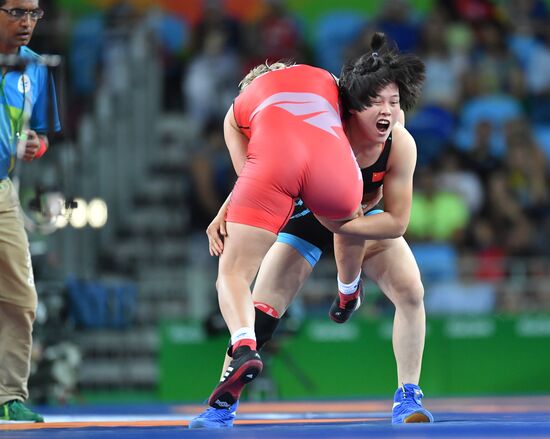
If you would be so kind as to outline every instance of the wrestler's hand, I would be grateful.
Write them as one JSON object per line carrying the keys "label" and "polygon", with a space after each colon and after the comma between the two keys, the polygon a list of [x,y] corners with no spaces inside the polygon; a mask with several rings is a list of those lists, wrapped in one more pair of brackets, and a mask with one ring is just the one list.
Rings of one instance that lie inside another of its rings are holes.
{"label": "wrestler's hand", "polygon": [[363,213],[365,213],[372,209],[380,202],[383,197],[383,190],[381,185],[376,191],[363,195],[362,206]]}
{"label": "wrestler's hand", "polygon": [[206,233],[208,237],[209,243],[209,251],[211,256],[219,256],[222,254],[224,245],[224,239],[227,234],[225,216],[225,209],[221,209],[206,229]]}

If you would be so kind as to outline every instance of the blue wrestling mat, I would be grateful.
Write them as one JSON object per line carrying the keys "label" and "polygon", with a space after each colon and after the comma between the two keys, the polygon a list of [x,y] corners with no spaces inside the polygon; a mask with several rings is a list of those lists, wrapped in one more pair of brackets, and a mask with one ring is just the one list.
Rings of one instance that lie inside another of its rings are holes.
{"label": "blue wrestling mat", "polygon": [[426,401],[426,406],[435,416],[436,424],[413,424],[391,426],[390,403],[386,400],[315,402],[244,403],[239,406],[238,418],[233,429],[211,430],[192,430],[187,428],[189,420],[202,411],[205,406],[193,405],[80,406],[45,408],[40,411],[47,421],[43,424],[0,424],[0,438],[19,439],[43,439],[156,438],[233,438],[256,439],[293,438],[439,438],[521,438],[550,437],[550,396],[531,397],[485,398],[434,398]]}

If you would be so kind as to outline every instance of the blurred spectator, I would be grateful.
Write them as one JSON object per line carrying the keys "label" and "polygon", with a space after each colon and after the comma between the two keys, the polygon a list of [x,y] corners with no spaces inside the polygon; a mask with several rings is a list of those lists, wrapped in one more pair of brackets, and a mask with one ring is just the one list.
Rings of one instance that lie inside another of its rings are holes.
{"label": "blurred spectator", "polygon": [[507,175],[507,184],[512,195],[530,218],[537,220],[549,212],[550,193],[548,187],[550,183],[550,177],[545,157],[543,153],[538,147],[533,137],[532,132],[524,119],[518,119],[509,122],[506,126],[505,135],[507,146],[507,150],[504,163]]}
{"label": "blurred spectator", "polygon": [[491,153],[498,157],[504,154],[506,146],[503,133],[504,126],[508,121],[523,116],[523,110],[519,101],[511,96],[504,94],[492,95],[480,96],[469,100],[463,103],[460,110],[458,127],[455,138],[456,144],[460,149],[467,151],[471,150],[473,146],[476,127],[480,121],[487,121],[490,125],[491,136],[489,141]]}
{"label": "blurred spectator", "polygon": [[525,74],[528,97],[528,107],[531,121],[536,124],[546,124],[550,123],[550,20],[547,20],[540,34],[540,38],[535,41],[533,48],[529,53],[526,64]]}
{"label": "blurred spectator", "polygon": [[336,10],[331,13],[327,13],[316,22],[315,32],[312,49],[314,56],[314,64],[329,71],[335,75],[339,75],[342,66],[347,59],[353,58],[362,54],[369,50],[371,37],[374,30],[367,26],[367,22],[366,18],[352,11],[342,10]]}
{"label": "blurred spectator", "polygon": [[177,16],[167,13],[157,6],[151,9],[147,15],[146,24],[151,33],[155,38],[156,45],[162,65],[163,77],[163,106],[165,110],[181,110],[183,106],[180,93],[174,93],[174,90],[179,90],[182,72],[182,59],[189,44],[189,30],[185,21]]}
{"label": "blurred spectator", "polygon": [[191,189],[189,193],[190,199],[188,203],[192,213],[191,224],[193,230],[199,230],[203,232],[214,217],[232,189],[236,179],[236,175],[226,147],[223,135],[223,121],[216,119],[211,119],[205,126],[201,136],[202,142],[196,150],[189,161],[189,174],[191,178]]}
{"label": "blurred spectator", "polygon": [[414,14],[409,0],[386,0],[383,4],[380,15],[376,20],[376,28],[386,34],[397,43],[397,45],[402,52],[411,52],[416,49],[419,36],[419,26],[414,20]]}
{"label": "blurred spectator", "polygon": [[431,164],[441,156],[445,151],[453,136],[455,129],[455,119],[454,114],[442,107],[434,106],[424,106],[406,117],[406,124],[407,128],[416,141],[418,154],[417,159],[417,166],[420,167]]}
{"label": "blurred spectator", "polygon": [[297,21],[289,13],[282,0],[266,0],[265,5],[266,7],[263,15],[250,29],[248,33],[248,58],[245,66],[245,70],[267,61],[271,63],[283,60],[291,60],[297,62],[304,62],[304,49],[301,43],[300,32]]}
{"label": "blurred spectator", "polygon": [[473,144],[475,127],[481,119],[490,122],[493,128],[490,142],[492,152],[496,154],[504,154],[505,144],[501,131],[504,125],[508,120],[521,116],[523,112],[521,103],[525,95],[523,74],[519,62],[509,50],[506,41],[507,28],[495,20],[485,20],[475,24],[474,29],[476,39],[469,56],[469,65],[464,74],[462,106],[459,110],[459,127],[457,134],[456,143],[461,149],[470,150]]}
{"label": "blurred spectator", "polygon": [[436,185],[440,190],[454,193],[460,196],[464,200],[469,211],[470,216],[476,214],[482,206],[484,194],[482,184],[478,175],[472,170],[466,168],[462,154],[457,150],[451,147],[442,154],[439,160],[439,170],[436,176]]}
{"label": "blurred spectator", "polygon": [[517,98],[522,98],[524,93],[524,82],[522,72],[518,61],[508,49],[506,42],[506,28],[496,21],[484,21],[475,26],[476,42],[471,53],[470,63],[468,73],[465,77],[465,97],[469,98],[482,95],[498,95],[506,93]]}
{"label": "blurred spectator", "polygon": [[519,220],[514,223],[509,227],[504,236],[506,244],[506,249],[508,257],[530,257],[535,255],[534,244],[536,237],[536,231],[534,227],[534,223],[530,221],[526,216],[522,216]]}
{"label": "blurred spectator", "polygon": [[544,0],[508,0],[504,2],[499,2],[498,8],[501,10],[500,12],[505,15],[507,20],[509,20],[514,27],[522,27],[527,24],[536,33],[544,30],[544,21],[548,19],[549,14],[548,7]]}
{"label": "blurred spectator", "polygon": [[497,233],[490,221],[483,217],[479,216],[472,221],[467,242],[469,247],[473,253],[471,258],[468,259],[469,264],[468,271],[474,275],[475,279],[494,282],[503,280],[506,276],[506,251],[503,244],[503,240]]}
{"label": "blurred spectator", "polygon": [[223,7],[227,15],[232,17],[239,22],[243,24],[253,23],[258,21],[264,13],[268,5],[266,4],[268,0],[223,0]]}
{"label": "blurred spectator", "polygon": [[507,177],[505,169],[498,169],[489,176],[487,183],[487,192],[484,207],[482,213],[490,220],[497,231],[501,233],[505,230],[512,224],[517,223],[523,219],[524,213],[516,199],[513,196],[507,183]]}
{"label": "blurred spectator", "polygon": [[[509,47],[521,64],[524,69],[533,60],[539,44],[537,40],[548,29],[548,7],[543,0],[510,0],[505,2],[501,2],[499,6],[501,13],[505,18],[509,24],[510,31],[507,40]],[[542,78],[532,78],[536,81],[539,80],[546,80],[542,74]],[[545,68],[547,64],[543,61],[539,66]],[[526,77],[528,87],[530,79]]]}
{"label": "blurred spectator", "polygon": [[479,120],[475,127],[472,149],[466,153],[466,160],[470,169],[476,172],[481,179],[485,192],[487,183],[492,171],[497,170],[501,165],[501,160],[491,151],[491,141],[493,128],[490,122],[486,120]]}
{"label": "blurred spectator", "polygon": [[472,28],[461,21],[450,21],[447,16],[447,21],[446,36],[449,48],[450,48],[451,52],[455,53],[463,57],[469,57],[474,38]]}
{"label": "blurred spectator", "polygon": [[437,12],[428,17],[421,31],[419,50],[421,56],[426,66],[426,80],[421,98],[423,103],[429,105],[437,105],[455,111],[461,97],[461,88],[462,78],[467,66],[467,61],[463,53],[450,50],[447,34],[448,22],[442,12]]}
{"label": "blurred spectator", "polygon": [[533,248],[535,238],[533,224],[528,218],[524,210],[519,202],[514,196],[513,189],[509,184],[507,171],[504,169],[493,172],[488,183],[488,191],[484,208],[482,213],[492,225],[495,234],[504,245],[507,256],[524,256],[530,253],[529,248]]}
{"label": "blurred spectator", "polygon": [[71,99],[69,103],[71,111],[67,113],[69,126],[64,128],[72,133],[76,132],[81,115],[90,112],[100,76],[105,22],[102,14],[94,14],[83,17],[76,21],[69,39],[68,52],[69,88],[71,92]]}
{"label": "blurred spectator", "polygon": [[105,19],[105,32],[102,50],[103,62],[102,83],[112,91],[117,94],[119,94],[130,86],[128,67],[128,63],[123,61],[128,57],[130,47],[130,38],[137,30],[143,24],[140,17],[128,0],[119,0],[112,5],[106,12]]}
{"label": "blurred spectator", "polygon": [[460,238],[469,220],[468,206],[462,197],[454,193],[442,190],[435,185],[435,171],[429,167],[417,170],[413,195],[413,199],[410,222],[408,228],[407,236],[414,240],[431,240],[452,242]]}
{"label": "blurred spectator", "polygon": [[202,17],[200,20],[193,28],[191,36],[190,50],[193,57],[202,53],[209,34],[213,32],[218,32],[224,34],[223,51],[228,51],[234,53],[242,52],[244,48],[243,33],[242,24],[227,14],[225,10],[217,0],[208,0],[204,2]]}
{"label": "blurred spectator", "polygon": [[191,60],[184,75],[182,86],[186,112],[199,131],[202,129],[208,120],[216,118],[222,119],[237,93],[238,89],[238,83],[241,77],[241,70],[238,55],[226,47],[229,36],[223,29],[214,28],[209,30],[205,35],[201,51],[196,54]]}
{"label": "blurred spectator", "polygon": [[550,215],[545,215],[541,220],[538,226],[538,239],[536,239],[535,245],[537,253],[538,254],[546,258],[548,264],[548,268],[545,273],[550,273]]}
{"label": "blurred spectator", "polygon": [[496,11],[494,3],[490,0],[441,0],[440,4],[449,10],[455,20],[461,20],[472,23],[480,21],[494,18]]}

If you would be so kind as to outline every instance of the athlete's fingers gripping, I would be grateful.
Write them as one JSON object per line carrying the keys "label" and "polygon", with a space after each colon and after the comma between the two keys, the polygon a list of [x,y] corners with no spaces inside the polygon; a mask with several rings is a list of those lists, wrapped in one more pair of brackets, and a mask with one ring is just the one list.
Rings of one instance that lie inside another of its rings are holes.
{"label": "athlete's fingers gripping", "polygon": [[209,233],[208,232],[209,246],[209,251],[211,256],[219,256],[223,251],[223,241],[221,237],[221,235],[219,235],[217,231],[213,231]]}
{"label": "athlete's fingers gripping", "polygon": [[210,224],[207,228],[206,232],[209,240],[209,251],[212,256],[220,256],[223,251],[223,244],[224,238],[227,234],[225,221],[223,217],[217,216]]}

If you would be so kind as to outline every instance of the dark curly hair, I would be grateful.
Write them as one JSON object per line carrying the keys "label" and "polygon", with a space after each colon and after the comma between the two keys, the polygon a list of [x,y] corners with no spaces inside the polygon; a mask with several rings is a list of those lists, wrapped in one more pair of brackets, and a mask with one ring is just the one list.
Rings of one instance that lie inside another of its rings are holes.
{"label": "dark curly hair", "polygon": [[408,110],[414,107],[420,95],[423,82],[425,78],[425,65],[417,55],[400,53],[397,47],[388,45],[385,34],[376,32],[371,39],[371,51],[348,61],[343,66],[339,80],[339,89],[344,118],[349,118],[351,110],[361,111],[370,106],[372,99],[376,97],[380,90],[389,84],[394,83],[398,86],[400,95],[400,105],[403,110]]}

